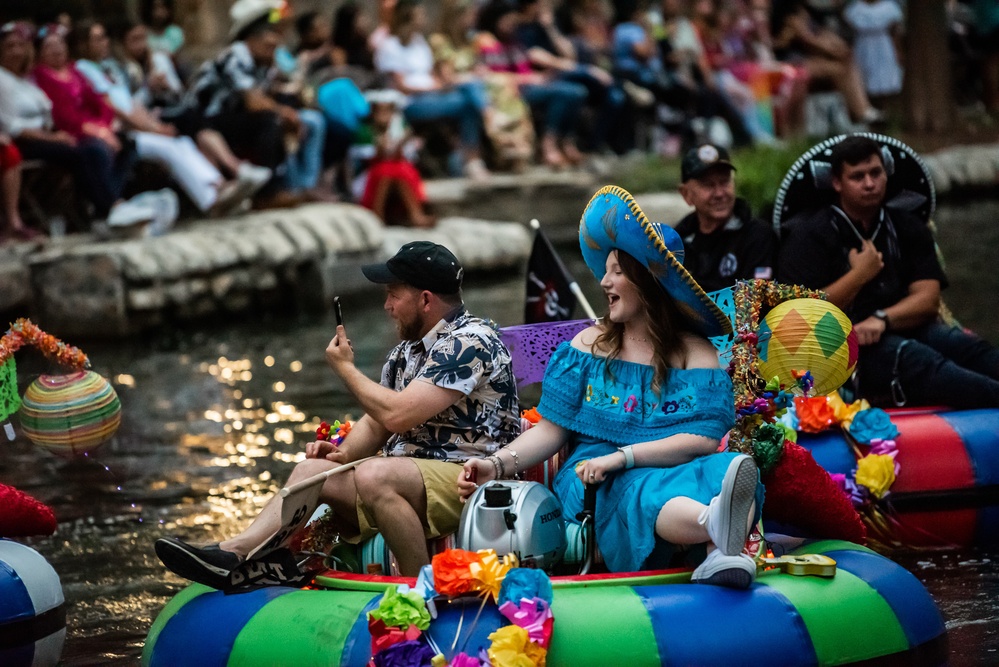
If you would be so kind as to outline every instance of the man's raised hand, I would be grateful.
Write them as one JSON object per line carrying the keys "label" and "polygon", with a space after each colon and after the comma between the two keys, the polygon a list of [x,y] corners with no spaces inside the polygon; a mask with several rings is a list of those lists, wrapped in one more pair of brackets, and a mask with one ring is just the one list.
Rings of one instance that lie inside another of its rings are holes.
{"label": "man's raised hand", "polygon": [[326,359],[328,364],[337,374],[341,374],[341,369],[344,364],[353,364],[354,360],[354,356],[350,341],[347,336],[343,325],[338,325],[336,329],[336,334],[331,340],[325,352]]}
{"label": "man's raised hand", "polygon": [[860,250],[854,249],[850,249],[848,257],[849,263],[852,270],[857,272],[866,284],[878,274],[884,266],[882,253],[878,251],[874,244],[871,240],[864,240]]}

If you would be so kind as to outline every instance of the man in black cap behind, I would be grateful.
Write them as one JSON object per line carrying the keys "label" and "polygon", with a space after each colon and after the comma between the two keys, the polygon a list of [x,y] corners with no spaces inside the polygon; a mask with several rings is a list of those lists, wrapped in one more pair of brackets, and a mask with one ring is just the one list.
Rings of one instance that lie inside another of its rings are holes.
{"label": "man in black cap behind", "polygon": [[[366,411],[338,448],[323,440],[306,445],[306,459],[296,466],[286,485],[293,484],[330,469],[381,452],[385,454],[325,481],[320,498],[332,507],[341,538],[356,543],[380,532],[398,560],[402,575],[414,576],[430,560],[425,540],[455,532],[462,511],[456,483],[462,464],[470,458],[489,456],[520,434],[518,401],[510,354],[492,324],[466,313],[461,297],[462,267],[448,248],[429,242],[413,242],[404,246],[384,264],[365,265],[361,270],[370,281],[386,285],[385,310],[395,323],[402,341],[389,353],[379,383],[368,378],[356,367],[345,329],[341,324],[326,351],[327,362]],[[220,544],[198,549],[173,538],[160,539],[155,550],[166,566],[183,577],[222,589],[230,573],[251,550],[280,528],[281,503],[276,496],[243,533]]]}
{"label": "man in black cap behind", "polygon": [[681,183],[679,190],[686,203],[696,209],[679,222],[675,229],[683,241],[685,253],[684,266],[707,292],[732,286],[737,280],[773,279],[777,247],[776,236],[766,224],[753,217],[748,202],[735,196],[734,167],[725,148],[705,143],[687,152],[681,164]]}

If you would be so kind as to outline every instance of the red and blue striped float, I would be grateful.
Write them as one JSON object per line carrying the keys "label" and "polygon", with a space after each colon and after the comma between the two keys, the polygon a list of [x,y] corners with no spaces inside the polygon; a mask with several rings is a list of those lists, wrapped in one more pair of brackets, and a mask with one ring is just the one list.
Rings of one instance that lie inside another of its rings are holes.
{"label": "red and blue striped float", "polygon": [[[948,411],[930,408],[918,409],[888,410],[900,434],[896,439],[900,471],[886,501],[891,521],[890,535],[895,546],[931,547],[992,546],[999,544],[999,409]],[[841,432],[834,430],[815,435],[799,434],[799,444],[810,450],[819,465],[831,473],[850,474],[857,464],[852,449]]]}
{"label": "red and blue striped float", "polygon": [[57,664],[64,644],[66,619],[63,593],[58,575],[47,561],[33,549],[13,541],[0,539],[0,665],[7,667],[49,667]]}
{"label": "red and blue striped float", "polygon": [[[809,544],[799,552],[827,554],[838,562],[837,574],[831,579],[793,576],[774,571],[762,574],[748,592],[689,583],[689,570],[553,578],[555,624],[547,665],[563,666],[738,664],[775,660],[782,665],[897,664],[941,664],[947,655],[944,622],[928,593],[912,574],[875,552],[846,542],[826,541]],[[195,584],[181,591],[158,616],[146,640],[141,663],[148,667],[250,665],[282,664],[363,667],[371,656],[366,616],[388,586],[413,580],[329,572],[316,579],[316,589],[269,588],[232,596]],[[441,647],[450,647],[462,623],[466,634],[479,605],[475,599],[439,605],[440,614],[428,631]],[[494,607],[486,607],[464,650],[471,654],[489,643],[485,636],[504,623]]]}

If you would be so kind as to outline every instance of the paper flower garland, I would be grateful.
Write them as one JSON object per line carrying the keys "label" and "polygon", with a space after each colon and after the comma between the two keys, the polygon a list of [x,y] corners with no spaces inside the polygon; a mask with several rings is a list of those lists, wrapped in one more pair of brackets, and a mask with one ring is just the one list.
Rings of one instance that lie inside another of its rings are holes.
{"label": "paper flower garland", "polygon": [[82,370],[90,365],[87,356],[78,348],[68,345],[57,338],[43,331],[28,319],[20,318],[13,323],[8,331],[0,339],[0,364],[4,363],[18,350],[25,345],[30,345],[36,348],[48,358],[71,370]]}
{"label": "paper flower garland", "polygon": [[337,419],[332,425],[324,421],[320,425],[316,431],[316,439],[330,442],[335,446],[339,446],[350,431],[352,426],[351,422],[346,420],[342,423]]}
{"label": "paper flower garland", "polygon": [[733,383],[737,423],[729,438],[728,449],[754,455],[753,443],[756,430],[763,422],[772,422],[784,412],[790,401],[790,392],[806,394],[811,387],[811,376],[805,374],[782,386],[777,378],[765,378],[760,375],[758,346],[762,310],[792,299],[805,298],[824,298],[824,293],[797,286],[790,286],[766,280],[738,281],[733,290],[735,309],[735,335],[732,351],[732,357],[728,370]]}
{"label": "paper flower garland", "polygon": [[[406,585],[388,589],[376,609],[368,614],[369,628],[372,638],[372,664],[376,667],[413,667],[429,665],[436,667],[543,667],[552,635],[554,618],[551,611],[552,591],[550,580],[543,571],[518,567],[517,558],[511,554],[500,558],[493,549],[475,552],[453,549],[434,556],[432,564],[424,567],[413,589]],[[423,631],[430,627],[430,618],[436,616],[437,601],[442,597],[451,598],[476,592],[483,597],[482,604],[499,603],[499,612],[513,625],[501,627],[488,636],[492,644],[477,657],[460,652],[448,662],[429,638],[424,639]]]}
{"label": "paper flower garland", "polygon": [[[78,348],[68,345],[57,338],[43,331],[28,319],[20,318],[13,323],[10,328],[0,339],[0,422],[5,422],[7,418],[21,407],[21,401],[17,391],[16,369],[13,354],[26,345],[34,346],[45,356],[69,370],[78,371],[89,367],[88,357]],[[13,438],[13,431],[9,431],[8,436]]]}

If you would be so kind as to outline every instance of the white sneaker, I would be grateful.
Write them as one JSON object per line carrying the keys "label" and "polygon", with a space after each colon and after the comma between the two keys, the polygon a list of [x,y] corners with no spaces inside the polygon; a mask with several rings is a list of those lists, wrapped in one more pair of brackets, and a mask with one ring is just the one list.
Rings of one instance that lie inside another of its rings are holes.
{"label": "white sneaker", "polygon": [[736,556],[742,552],[749,532],[749,513],[753,505],[758,477],[758,470],[752,458],[747,455],[740,455],[732,459],[726,472],[719,495],[713,498],[698,518],[698,523],[705,527],[712,542],[723,555]]}
{"label": "white sneaker", "polygon": [[150,226],[149,231],[150,235],[155,236],[160,236],[166,234],[174,225],[179,215],[179,200],[176,192],[168,188],[150,193],[154,200],[154,204],[157,210],[157,214]]}
{"label": "white sneaker", "polygon": [[114,205],[110,211],[107,220],[107,224],[111,227],[124,227],[151,221],[155,218],[156,212],[150,202],[137,202],[133,200],[124,201]]}
{"label": "white sneaker", "polygon": [[714,549],[707,557],[694,571],[690,582],[742,589],[748,588],[755,581],[756,571],[756,564],[752,557],[746,554],[730,556],[723,554],[720,549]]}
{"label": "white sneaker", "polygon": [[272,170],[266,167],[260,166],[247,162],[241,162],[236,175],[238,180],[253,186],[251,195],[268,183],[273,176]]}

